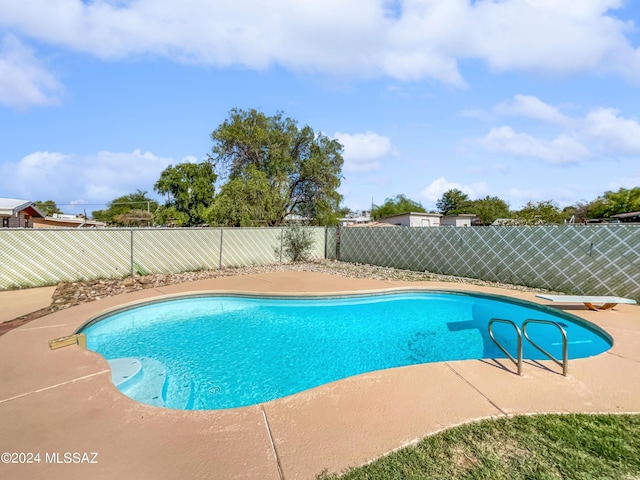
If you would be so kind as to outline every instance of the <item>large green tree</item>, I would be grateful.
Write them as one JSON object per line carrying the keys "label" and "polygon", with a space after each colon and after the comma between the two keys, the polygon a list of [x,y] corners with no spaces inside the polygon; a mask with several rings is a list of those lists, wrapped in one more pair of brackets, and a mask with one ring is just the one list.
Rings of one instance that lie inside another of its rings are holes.
{"label": "large green tree", "polygon": [[279,196],[272,190],[271,185],[265,173],[257,169],[254,165],[250,165],[242,174],[230,180],[222,186],[219,194],[215,197],[211,206],[207,212],[207,219],[210,225],[237,227],[262,226],[273,225],[277,222],[281,214]]}
{"label": "large green tree", "polygon": [[55,201],[51,200],[47,200],[45,201],[36,201],[35,204],[38,209],[47,216],[51,216],[55,213],[63,213],[58,207]]}
{"label": "large green tree", "polygon": [[486,196],[486,197],[479,199],[473,201],[471,207],[471,213],[474,213],[478,218],[479,224],[489,225],[499,218],[509,218],[509,208],[507,203],[503,200],[496,196]]}
{"label": "large green tree", "polygon": [[566,214],[561,211],[557,203],[551,200],[547,201],[529,202],[520,210],[514,213],[514,223],[520,225],[534,225],[553,224],[564,223],[565,219],[567,219]]}
{"label": "large green tree", "polygon": [[399,194],[394,197],[385,199],[385,202],[381,205],[375,205],[372,210],[371,217],[376,219],[394,215],[412,212],[427,212],[420,202],[415,201],[408,198],[404,194]]}
{"label": "large green tree", "polygon": [[91,216],[96,220],[104,222],[110,225],[121,226],[145,226],[149,224],[149,215],[136,214],[130,215],[130,212],[135,210],[153,213],[158,207],[158,202],[147,196],[147,192],[138,189],[136,192],[118,197],[108,203],[106,209],[93,211]]}
{"label": "large green tree", "polygon": [[213,165],[209,160],[198,163],[183,163],[168,167],[162,171],[159,179],[154,186],[154,190],[160,194],[168,196],[166,203],[156,213],[156,222],[163,224],[169,224],[181,226],[191,226],[200,225],[207,222],[207,213],[213,202],[215,190],[214,184],[217,178]]}
{"label": "large green tree", "polygon": [[607,218],[617,214],[636,211],[640,211],[640,187],[635,187],[630,189],[622,188],[616,191],[608,191],[591,202],[587,204],[585,213],[588,218]]}
{"label": "large green tree", "polygon": [[472,213],[472,202],[467,195],[458,189],[451,189],[443,193],[442,197],[436,202],[436,206],[441,214],[445,215],[454,214]]}
{"label": "large green tree", "polygon": [[[278,113],[272,117],[253,109],[249,110],[233,109],[228,117],[211,135],[214,144],[210,158],[223,178],[233,183],[231,188],[221,191],[220,203],[230,203],[231,195],[247,189],[249,184],[266,180],[270,190],[269,195],[242,195],[251,205],[247,207],[253,216],[258,215],[264,218],[252,218],[253,222],[264,220],[271,226],[282,224],[288,215],[296,214],[309,219],[310,223],[319,224],[336,223],[341,195],[336,191],[340,184],[343,161],[342,154],[343,147],[340,143],[316,132],[309,126],[299,127],[297,122]],[[261,172],[265,176],[259,178],[257,172]]]}

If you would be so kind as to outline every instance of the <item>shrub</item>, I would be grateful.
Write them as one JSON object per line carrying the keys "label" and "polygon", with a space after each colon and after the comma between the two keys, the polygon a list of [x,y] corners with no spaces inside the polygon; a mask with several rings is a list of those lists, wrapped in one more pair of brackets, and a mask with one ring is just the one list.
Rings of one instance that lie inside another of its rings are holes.
{"label": "shrub", "polygon": [[283,253],[290,261],[295,262],[304,261],[308,259],[311,253],[311,249],[314,243],[311,229],[305,227],[297,223],[292,223],[284,229],[283,236]]}

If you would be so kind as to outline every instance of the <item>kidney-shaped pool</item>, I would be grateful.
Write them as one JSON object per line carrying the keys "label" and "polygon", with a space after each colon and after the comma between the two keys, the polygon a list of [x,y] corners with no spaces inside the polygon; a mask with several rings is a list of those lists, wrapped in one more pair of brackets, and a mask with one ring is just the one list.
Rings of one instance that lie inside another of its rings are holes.
{"label": "kidney-shaped pool", "polygon": [[[488,321],[495,317],[512,320],[520,326],[525,319],[551,320],[565,328],[568,339],[569,358],[581,358],[600,354],[611,347],[612,339],[603,330],[575,316],[532,303],[501,297],[455,292],[413,292],[321,297],[285,297],[234,295],[199,295],[156,301],[110,313],[91,320],[80,331],[86,334],[88,348],[103,355],[110,363],[113,381],[123,393],[140,402],[161,407],[192,410],[233,408],[260,403],[361,373],[420,363],[468,359],[505,358],[489,336]],[[553,325],[531,324],[527,329],[529,336],[557,358],[562,354],[562,334]],[[511,352],[516,351],[516,335],[513,326],[497,323],[493,327],[494,336]],[[543,355],[525,341],[524,359],[546,359]]]}

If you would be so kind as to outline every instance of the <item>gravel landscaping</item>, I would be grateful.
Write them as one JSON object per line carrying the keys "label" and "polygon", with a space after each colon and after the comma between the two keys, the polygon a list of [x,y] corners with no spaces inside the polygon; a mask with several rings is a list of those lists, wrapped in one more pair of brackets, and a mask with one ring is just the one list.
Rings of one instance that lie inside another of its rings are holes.
{"label": "gravel landscaping", "polygon": [[167,285],[228,276],[289,271],[299,271],[316,272],[347,277],[402,281],[435,281],[498,287],[513,290],[542,292],[546,290],[461,277],[443,275],[427,272],[417,272],[377,266],[357,264],[328,260],[319,260],[303,263],[283,263],[177,273],[173,274],[156,274],[120,279],[104,279],[82,282],[61,282],[53,294],[51,306],[4,323],[3,330],[10,326],[14,328],[29,321],[66,308],[112,296],[144,289],[161,287]]}

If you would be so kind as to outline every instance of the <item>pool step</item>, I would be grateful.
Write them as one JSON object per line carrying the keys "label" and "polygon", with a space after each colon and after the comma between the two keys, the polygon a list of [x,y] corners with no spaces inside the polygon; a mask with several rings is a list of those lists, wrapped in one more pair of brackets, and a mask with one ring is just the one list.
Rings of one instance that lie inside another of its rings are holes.
{"label": "pool step", "polygon": [[165,400],[163,394],[167,379],[167,374],[165,366],[159,361],[146,357],[134,359],[139,361],[141,366],[141,374],[135,382],[130,382],[123,386],[119,387],[122,393],[139,402],[149,405],[161,407],[165,407]]}
{"label": "pool step", "polygon": [[193,397],[194,385],[190,375],[186,371],[182,372],[172,370],[172,372],[168,379],[164,393],[165,403],[167,408],[171,408],[189,410],[193,408]]}
{"label": "pool step", "polygon": [[126,388],[139,380],[142,374],[142,367],[141,363],[138,359],[131,357],[126,358],[119,358],[108,361],[111,371],[112,379],[112,383],[121,390]]}
{"label": "pool step", "polygon": [[123,393],[133,399],[145,404],[162,407],[188,410],[192,408],[194,387],[193,382],[187,372],[178,371],[168,375],[166,366],[160,361],[146,357],[137,358],[133,357],[108,360],[112,373],[112,382]]}

